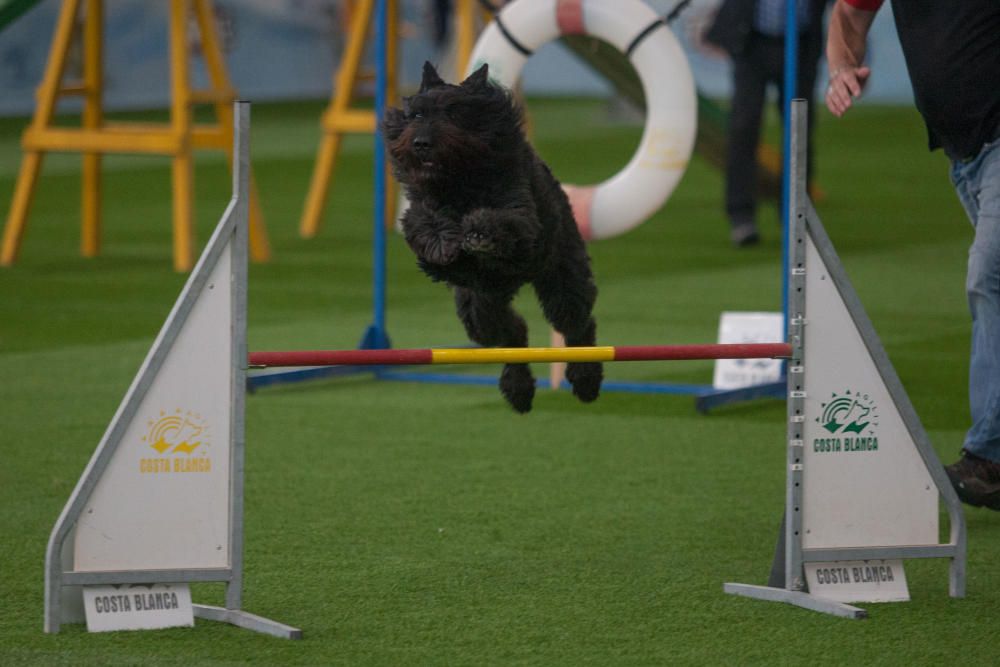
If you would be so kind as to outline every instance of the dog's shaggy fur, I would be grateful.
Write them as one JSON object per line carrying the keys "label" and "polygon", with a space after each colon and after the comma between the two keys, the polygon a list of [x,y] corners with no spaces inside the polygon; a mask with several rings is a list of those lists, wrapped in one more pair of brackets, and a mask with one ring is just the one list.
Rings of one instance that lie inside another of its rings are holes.
{"label": "dog's shaggy fur", "polygon": [[[404,108],[388,108],[382,126],[395,176],[405,188],[410,204],[402,219],[403,232],[422,269],[432,279],[452,286],[458,314],[471,340],[484,346],[527,347],[528,337],[525,321],[510,305],[522,284],[532,283],[545,316],[571,347],[595,345],[596,327],[592,312],[597,292],[586,251],[567,198],[554,176],[527,142],[522,131],[523,113],[507,90],[489,81],[486,64],[459,85],[446,84],[430,63],[425,63],[421,87],[417,95],[404,99]],[[536,384],[527,364],[506,364],[500,378],[500,390],[517,412],[530,411]],[[603,369],[599,362],[568,363],[566,375],[580,401],[591,402],[599,395]]]}

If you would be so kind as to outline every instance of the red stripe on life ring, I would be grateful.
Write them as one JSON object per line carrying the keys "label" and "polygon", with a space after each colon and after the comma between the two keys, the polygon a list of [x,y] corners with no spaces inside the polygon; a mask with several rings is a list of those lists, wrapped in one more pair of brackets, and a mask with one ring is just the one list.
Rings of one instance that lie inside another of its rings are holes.
{"label": "red stripe on life ring", "polygon": [[564,35],[581,34],[585,34],[585,29],[582,2],[582,0],[557,0],[556,13],[556,17],[557,23],[560,33]]}
{"label": "red stripe on life ring", "polygon": [[563,184],[563,190],[567,194],[577,226],[584,240],[589,241],[593,238],[592,231],[591,215],[593,200],[596,190],[596,186],[579,186]]}

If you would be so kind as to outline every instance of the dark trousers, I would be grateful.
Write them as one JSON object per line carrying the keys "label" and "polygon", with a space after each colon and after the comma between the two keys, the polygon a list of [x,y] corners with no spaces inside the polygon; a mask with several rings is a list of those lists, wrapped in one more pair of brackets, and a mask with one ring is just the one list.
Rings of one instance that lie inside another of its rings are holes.
{"label": "dark trousers", "polygon": [[[742,54],[733,58],[733,91],[729,121],[725,176],[725,202],[726,212],[732,225],[755,221],[757,186],[757,148],[759,143],[766,95],[769,84],[778,87],[778,107],[783,119],[784,79],[784,40],[752,33]],[[801,34],[799,45],[799,57],[796,96],[808,100],[808,171],[811,177],[813,170],[813,135],[814,121],[813,98],[821,46],[816,39]]]}

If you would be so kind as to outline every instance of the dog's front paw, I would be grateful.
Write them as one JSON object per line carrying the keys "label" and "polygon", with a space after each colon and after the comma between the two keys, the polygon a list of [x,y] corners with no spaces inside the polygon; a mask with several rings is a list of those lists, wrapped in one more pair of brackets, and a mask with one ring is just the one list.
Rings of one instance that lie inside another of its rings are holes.
{"label": "dog's front paw", "polygon": [[482,209],[476,209],[467,214],[463,220],[463,232],[462,249],[473,254],[492,254],[497,247],[491,230],[491,226],[488,214]]}
{"label": "dog's front paw", "polygon": [[422,259],[430,264],[441,265],[447,265],[453,263],[457,258],[462,248],[462,234],[457,230],[447,230],[429,239],[425,245],[421,254]]}
{"label": "dog's front paw", "polygon": [[598,398],[603,377],[603,367],[601,363],[589,362],[567,364],[566,377],[572,386],[573,394],[581,401],[587,403],[594,401]]}
{"label": "dog's front paw", "polygon": [[503,367],[499,382],[500,390],[510,405],[519,413],[525,413],[531,410],[533,398],[535,393],[535,380],[527,364],[508,364]]}
{"label": "dog's front paw", "polygon": [[495,244],[493,240],[483,232],[479,230],[466,231],[462,244],[462,249],[468,253],[477,254],[492,254],[495,249]]}
{"label": "dog's front paw", "polygon": [[465,216],[463,220],[463,231],[462,248],[466,253],[499,257],[505,257],[509,255],[510,251],[509,245],[500,234],[496,222],[488,211],[484,209],[476,209]]}

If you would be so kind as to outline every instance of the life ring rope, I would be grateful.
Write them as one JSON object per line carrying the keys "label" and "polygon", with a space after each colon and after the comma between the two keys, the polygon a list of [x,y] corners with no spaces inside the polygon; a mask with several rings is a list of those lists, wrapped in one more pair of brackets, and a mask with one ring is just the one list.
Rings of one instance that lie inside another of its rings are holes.
{"label": "life ring rope", "polygon": [[507,41],[513,48],[526,57],[529,57],[534,53],[518,41],[505,26],[499,14],[494,17],[493,21]]}
{"label": "life ring rope", "polygon": [[655,30],[660,27],[667,27],[667,23],[665,19],[659,18],[650,24],[640,32],[632,41],[624,52],[625,56],[631,59],[632,54],[647,37]]}

